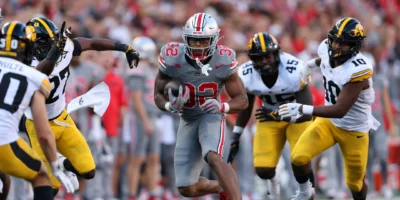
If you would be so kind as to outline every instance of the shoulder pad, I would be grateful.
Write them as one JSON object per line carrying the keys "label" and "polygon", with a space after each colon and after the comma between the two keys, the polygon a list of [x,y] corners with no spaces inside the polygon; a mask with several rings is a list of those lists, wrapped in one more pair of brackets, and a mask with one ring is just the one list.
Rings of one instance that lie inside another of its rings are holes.
{"label": "shoulder pad", "polygon": [[369,59],[361,54],[360,53],[355,56],[348,62],[346,64],[346,69],[349,71],[348,76],[348,82],[358,82],[363,81],[372,77],[373,73],[373,67]]}
{"label": "shoulder pad", "polygon": [[326,39],[322,41],[318,47],[317,53],[319,57],[324,58],[322,57],[328,56],[328,39]]}
{"label": "shoulder pad", "polygon": [[247,61],[249,62],[244,63],[238,67],[238,74],[241,79],[243,82],[246,88],[247,88],[248,85],[250,80],[253,73],[257,73],[253,68],[252,62],[251,61]]}
{"label": "shoulder pad", "polygon": [[159,69],[163,72],[168,75],[167,70],[168,70],[168,66],[172,66],[174,62],[177,63],[177,59],[178,61],[181,56],[184,56],[184,46],[182,43],[178,43],[172,42],[174,43],[169,43],[165,45],[161,48],[160,55],[158,59],[159,67]]}
{"label": "shoulder pad", "polygon": [[228,66],[231,70],[236,68],[238,64],[238,63],[236,59],[236,52],[230,48],[222,45],[218,45],[217,49],[214,56],[218,56],[219,58],[219,63],[223,65]]}

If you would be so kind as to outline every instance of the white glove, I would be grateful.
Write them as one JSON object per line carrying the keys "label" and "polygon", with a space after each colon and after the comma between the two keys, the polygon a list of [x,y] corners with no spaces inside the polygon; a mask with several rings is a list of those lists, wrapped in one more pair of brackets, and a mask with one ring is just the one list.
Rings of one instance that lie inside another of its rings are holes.
{"label": "white glove", "polygon": [[286,103],[288,104],[284,104],[280,106],[279,107],[279,115],[283,117],[295,117],[302,114],[299,113],[299,109],[302,104],[296,103]]}
{"label": "white glove", "polygon": [[187,101],[189,98],[189,89],[186,85],[184,91],[182,91],[182,86],[183,85],[179,86],[179,93],[177,97],[175,97],[172,93],[171,87],[170,89],[169,87],[168,94],[169,98],[169,102],[166,103],[165,108],[165,109],[169,111],[176,112],[182,109],[184,105]]}
{"label": "white glove", "polygon": [[229,110],[229,104],[225,102],[226,103],[220,103],[218,100],[214,99],[207,99],[204,104],[203,104],[200,106],[202,110],[206,113],[214,114],[219,113],[227,113]]}
{"label": "white glove", "polygon": [[[279,106],[279,115],[283,117],[296,117],[296,119],[297,119],[303,115],[310,116],[312,116],[314,107],[309,105],[304,105],[297,103],[289,103]],[[299,109],[302,105],[302,112],[299,112]]]}
{"label": "white glove", "polygon": [[54,176],[55,177],[56,177],[58,181],[62,184],[67,192],[68,193],[74,193],[75,191],[74,187],[70,179],[64,174],[62,164],[57,158],[57,160],[51,163],[52,172]]}

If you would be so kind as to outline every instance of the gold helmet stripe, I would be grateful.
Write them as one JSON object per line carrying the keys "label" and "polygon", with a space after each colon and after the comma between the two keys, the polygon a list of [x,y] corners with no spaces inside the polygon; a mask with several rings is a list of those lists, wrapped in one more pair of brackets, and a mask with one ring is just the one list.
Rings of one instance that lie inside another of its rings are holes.
{"label": "gold helmet stripe", "polygon": [[349,17],[345,19],[342,23],[338,31],[338,35],[341,36],[343,30],[348,22],[349,21],[353,18]]}
{"label": "gold helmet stripe", "polygon": [[11,51],[11,46],[12,34],[15,27],[17,23],[15,20],[14,22],[13,22],[10,24],[6,34],[6,51]]}
{"label": "gold helmet stripe", "polygon": [[264,37],[262,32],[260,32],[259,34],[258,32],[259,39],[261,46],[263,52],[266,52],[266,49]]}
{"label": "gold helmet stripe", "polygon": [[38,21],[44,26],[50,37],[50,38],[54,38],[54,36],[50,28],[47,24],[46,22],[39,18],[34,18]]}

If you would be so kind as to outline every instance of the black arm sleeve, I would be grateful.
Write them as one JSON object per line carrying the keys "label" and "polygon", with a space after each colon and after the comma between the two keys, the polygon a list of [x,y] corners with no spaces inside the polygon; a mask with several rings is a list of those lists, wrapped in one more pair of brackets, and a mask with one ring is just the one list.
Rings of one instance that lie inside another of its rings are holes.
{"label": "black arm sleeve", "polygon": [[73,39],[72,40],[72,41],[74,45],[73,56],[80,56],[82,52],[82,48],[80,44],[77,40]]}

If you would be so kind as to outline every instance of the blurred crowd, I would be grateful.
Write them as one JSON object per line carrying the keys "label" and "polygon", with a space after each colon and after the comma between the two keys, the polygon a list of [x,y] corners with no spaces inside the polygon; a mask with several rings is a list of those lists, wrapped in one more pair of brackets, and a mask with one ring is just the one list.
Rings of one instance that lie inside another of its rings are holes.
{"label": "blurred crowd", "polygon": [[[383,126],[377,144],[384,150],[376,150],[380,155],[371,157],[367,177],[370,187],[369,197],[373,198],[377,196],[392,197],[400,187],[398,176],[398,160],[388,158],[400,156],[397,151],[400,120],[396,117],[400,107],[400,21],[397,16],[400,10],[400,2],[396,0],[226,0],[82,0],[78,1],[56,0],[0,0],[4,22],[15,20],[26,22],[34,16],[45,16],[53,21],[59,26],[65,20],[68,26],[72,27],[73,37],[106,38],[128,44],[132,44],[134,37],[147,36],[155,42],[157,52],[153,55],[145,55],[137,69],[129,70],[123,55],[110,52],[85,52],[79,57],[74,58],[70,66],[71,74],[66,88],[67,102],[74,98],[87,92],[90,88],[103,81],[109,85],[112,93],[111,103],[100,125],[99,119],[89,110],[82,110],[73,115],[76,123],[89,142],[96,161],[98,172],[95,179],[81,183],[80,191],[71,198],[100,199],[127,198],[135,196],[144,199],[154,196],[166,199],[177,199],[178,195],[174,187],[173,172],[173,148],[178,116],[148,110],[153,100],[152,87],[157,69],[157,55],[160,48],[167,42],[182,42],[181,28],[189,17],[197,12],[206,12],[213,16],[220,26],[222,39],[220,43],[237,51],[237,59],[240,65],[248,60],[246,52],[248,40],[256,33],[263,31],[274,35],[278,40],[282,51],[290,53],[305,61],[315,57],[319,43],[327,37],[327,33],[337,20],[346,16],[357,18],[363,25],[367,35],[362,50],[374,63],[374,77],[378,77],[377,82],[377,99],[381,99],[381,94],[387,94],[383,103],[379,102],[372,108]],[[314,160],[319,184],[317,191],[326,196],[341,199],[349,197],[343,178],[343,170],[334,166],[341,166],[340,150],[333,148]],[[243,194],[250,199],[265,199],[266,188],[261,180],[255,176],[252,165],[252,124],[249,124],[248,133],[243,139],[247,145],[241,146],[241,161],[234,165],[238,174]],[[288,160],[288,149],[279,164],[281,181],[284,194],[293,194],[295,187]],[[320,73],[316,70],[312,79],[315,104],[323,104],[324,90]],[[233,128],[234,116],[230,116],[227,123],[228,130]],[[17,186],[24,183],[14,181],[15,190],[23,190],[27,188]],[[137,152],[139,146],[144,144],[150,146],[142,152]],[[17,199],[19,192],[15,192],[10,199]],[[205,169],[204,176],[214,176]],[[59,198],[65,197],[64,193],[60,191]],[[144,142],[143,135],[151,141]],[[229,151],[229,145],[226,145],[225,153]],[[150,137],[156,133],[159,137]]]}

